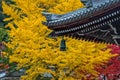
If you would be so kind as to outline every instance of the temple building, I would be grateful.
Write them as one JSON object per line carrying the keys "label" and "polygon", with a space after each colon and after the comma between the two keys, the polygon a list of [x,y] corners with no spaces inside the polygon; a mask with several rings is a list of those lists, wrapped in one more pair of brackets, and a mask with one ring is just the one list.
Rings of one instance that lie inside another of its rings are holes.
{"label": "temple building", "polygon": [[120,0],[81,0],[81,2],[86,6],[84,7],[79,9],[72,12],[71,12],[64,14],[58,15],[60,14],[54,14],[47,12],[42,12],[42,13],[46,18],[46,22],[43,22],[43,24],[47,26],[50,29],[54,31],[51,33],[50,34],[51,37],[64,36],[66,36],[78,39],[82,39],[92,41],[99,42],[103,42],[115,44],[120,45]]}

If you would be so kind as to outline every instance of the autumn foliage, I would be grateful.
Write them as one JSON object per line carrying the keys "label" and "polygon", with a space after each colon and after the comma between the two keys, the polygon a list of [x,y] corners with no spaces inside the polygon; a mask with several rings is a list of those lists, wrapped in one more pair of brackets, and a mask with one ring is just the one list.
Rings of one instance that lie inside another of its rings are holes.
{"label": "autumn foliage", "polygon": [[116,54],[116,56],[111,58],[112,59],[108,59],[110,60],[106,63],[105,64],[105,65],[98,68],[97,67],[97,71],[101,74],[99,75],[105,75],[106,76],[108,80],[116,80],[120,78],[120,46],[116,45],[108,45],[108,48],[111,49],[111,53],[114,54]]}
{"label": "autumn foliage", "polygon": [[102,62],[107,62],[113,55],[114,54],[110,54],[110,49],[106,49],[106,45],[106,44],[90,42],[82,40],[77,40],[70,38],[65,38],[65,39],[67,43],[67,50],[65,51],[61,51],[59,50],[60,37],[56,38],[49,38],[48,35],[51,31],[45,26],[42,23],[42,21],[45,21],[45,17],[40,13],[43,11],[48,11],[54,13],[61,14],[73,11],[83,7],[83,4],[78,0],[12,0],[16,3],[14,4],[8,5],[3,0],[2,4],[3,9],[3,13],[9,15],[9,17],[4,19],[4,21],[9,21],[9,23],[5,26],[10,28],[10,30],[8,30],[10,37],[10,42],[4,44],[6,44],[11,50],[12,48],[12,52],[9,52],[9,54],[13,54],[8,58],[10,58],[10,62],[14,62],[18,64],[17,65],[18,69],[23,68],[27,69],[26,70],[26,75],[22,76],[21,79],[24,80],[32,80],[41,79],[47,74],[51,75],[53,80],[66,80],[85,79],[90,74],[94,76],[95,77],[91,77],[91,79],[97,77],[99,73],[95,70],[95,67],[105,64]]}

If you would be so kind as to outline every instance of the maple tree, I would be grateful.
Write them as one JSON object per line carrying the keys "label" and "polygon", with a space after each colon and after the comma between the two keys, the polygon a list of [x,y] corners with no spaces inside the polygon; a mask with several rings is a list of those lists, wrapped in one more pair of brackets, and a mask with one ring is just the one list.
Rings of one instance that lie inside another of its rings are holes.
{"label": "maple tree", "polygon": [[45,73],[52,76],[52,79],[59,80],[64,79],[68,80],[68,79],[72,80],[79,79],[86,79],[86,75],[90,74],[94,75],[94,79],[98,74],[98,72],[94,70],[96,69],[94,68],[98,66],[103,64],[103,62],[107,62],[113,55],[111,54],[109,49],[102,51],[103,48],[106,48],[106,44],[90,42],[88,41],[77,40],[69,38],[65,38],[65,39],[67,43],[67,50],[65,51],[60,51],[59,48],[60,37],[58,38],[50,38],[49,39],[48,34],[52,31],[47,29],[47,27],[42,24],[42,21],[45,21],[45,17],[40,13],[43,11],[49,11],[53,13],[63,14],[80,8],[84,6],[83,5],[79,0],[12,0],[16,3],[14,4],[6,4],[3,0],[2,5],[3,9],[3,13],[9,15],[9,17],[4,19],[4,21],[8,21],[10,22],[6,25],[6,29],[8,26],[11,30],[8,30],[10,37],[10,41],[11,42],[5,43],[8,48],[12,49],[12,52],[9,52],[9,54],[13,54],[8,58],[10,58],[10,62],[14,62],[18,64],[17,65],[18,69],[23,68],[27,69],[26,70],[26,75],[22,76],[22,80],[33,80],[40,79],[45,76]]}
{"label": "maple tree", "polygon": [[101,74],[106,76],[108,80],[115,80],[120,78],[120,46],[116,45],[108,45],[108,48],[111,49],[111,53],[114,54],[118,55],[114,57],[113,57],[106,63],[105,64],[105,65],[98,68],[96,69],[100,72],[100,76]]}

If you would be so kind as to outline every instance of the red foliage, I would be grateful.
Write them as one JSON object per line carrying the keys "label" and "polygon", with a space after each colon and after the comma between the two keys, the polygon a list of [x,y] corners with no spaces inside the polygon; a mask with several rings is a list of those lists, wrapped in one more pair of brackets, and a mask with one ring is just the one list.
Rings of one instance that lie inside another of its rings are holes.
{"label": "red foliage", "polygon": [[108,45],[108,49],[109,47],[111,49],[111,53],[116,54],[120,54],[120,46],[116,45]]}
{"label": "red foliage", "polygon": [[115,54],[119,54],[118,55],[110,59],[108,63],[107,63],[103,66],[100,67],[96,69],[100,74],[101,76],[101,74],[107,76],[108,80],[117,80],[119,78],[120,80],[120,46],[114,45],[110,45],[107,47],[111,49],[111,53]]}

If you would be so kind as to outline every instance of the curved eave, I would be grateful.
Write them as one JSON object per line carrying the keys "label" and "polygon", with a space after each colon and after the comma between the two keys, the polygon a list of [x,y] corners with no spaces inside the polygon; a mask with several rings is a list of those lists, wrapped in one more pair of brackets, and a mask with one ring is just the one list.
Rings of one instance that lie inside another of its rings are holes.
{"label": "curved eave", "polygon": [[116,22],[111,25],[114,26],[117,28],[115,32],[113,28],[112,28],[108,25],[102,26],[102,27],[89,32],[83,33],[80,31],[71,32],[67,33],[57,34],[54,30],[50,35],[51,37],[64,36],[71,37],[77,39],[82,39],[87,41],[98,42],[102,42],[114,44],[120,45],[120,34],[119,30],[120,32],[119,22],[120,20]]}
{"label": "curved eave", "polygon": [[110,1],[107,0],[105,1],[104,2],[94,6],[90,8],[85,8],[78,10],[77,11],[66,14],[62,15],[64,16],[59,17],[59,19],[52,20],[47,22],[44,22],[45,25],[49,27],[48,28],[52,29],[57,28],[66,27],[66,25],[74,23],[78,21],[81,21],[86,18],[91,17],[92,18],[93,17],[102,11],[104,12],[117,5],[118,7],[120,3],[120,0],[108,0]]}
{"label": "curved eave", "polygon": [[80,33],[85,33],[90,31],[96,29],[100,28],[105,25],[116,22],[117,20],[119,24],[120,16],[120,7],[118,7],[114,9],[107,13],[107,12],[101,15],[91,18],[85,19],[87,20],[84,19],[80,22],[73,23],[73,25],[70,24],[63,27],[63,26],[58,27],[60,26],[56,27],[58,28],[53,28],[53,30],[54,30],[56,34],[64,34],[72,32],[75,32],[79,30],[80,31],[82,32]]}

